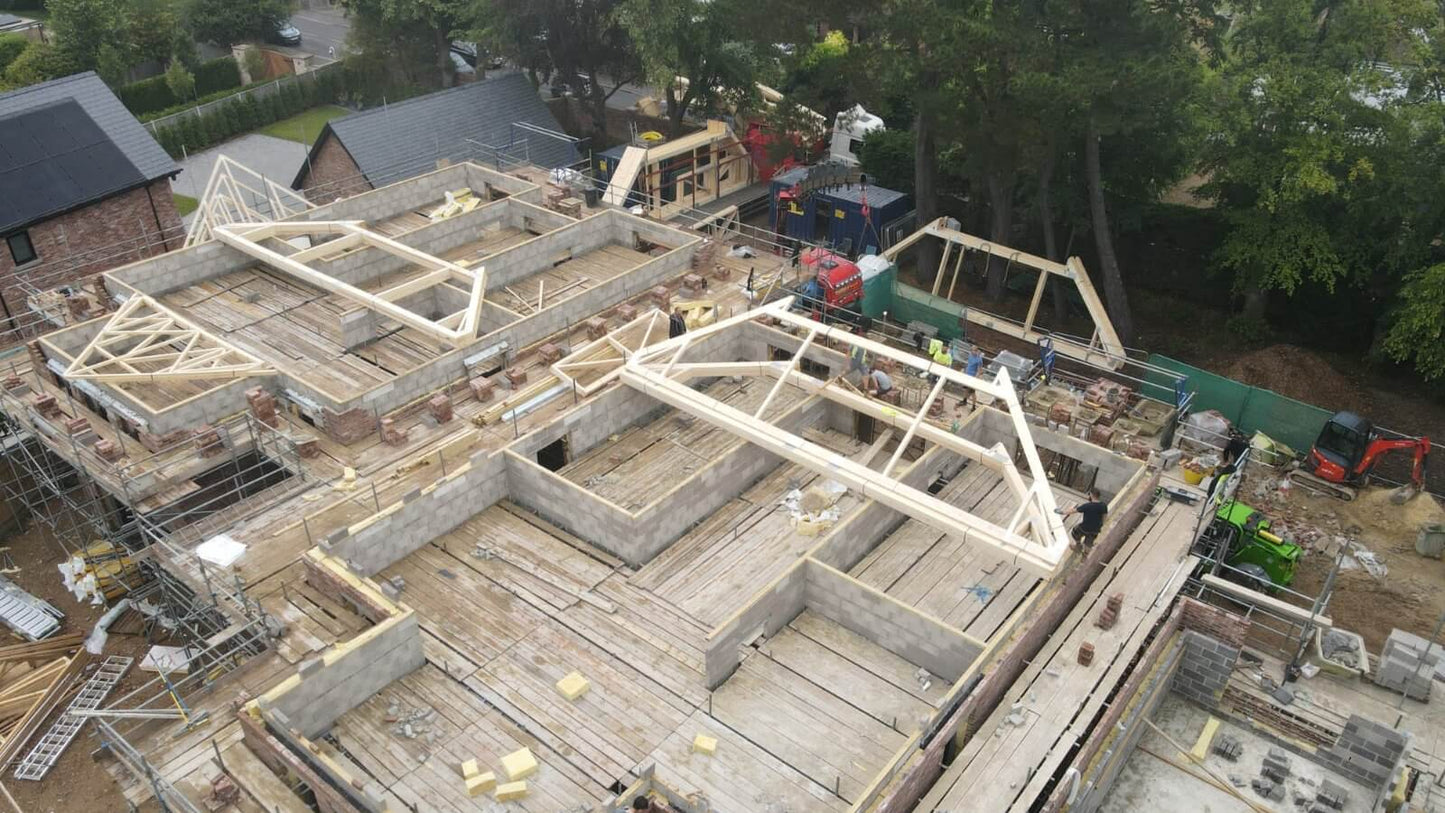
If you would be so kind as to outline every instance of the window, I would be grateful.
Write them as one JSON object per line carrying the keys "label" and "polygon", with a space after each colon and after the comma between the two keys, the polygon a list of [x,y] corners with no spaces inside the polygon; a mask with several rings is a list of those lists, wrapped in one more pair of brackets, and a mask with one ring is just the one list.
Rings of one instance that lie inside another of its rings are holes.
{"label": "window", "polygon": [[38,258],[27,231],[23,231],[11,235],[6,238],[9,250],[16,267],[32,262]]}

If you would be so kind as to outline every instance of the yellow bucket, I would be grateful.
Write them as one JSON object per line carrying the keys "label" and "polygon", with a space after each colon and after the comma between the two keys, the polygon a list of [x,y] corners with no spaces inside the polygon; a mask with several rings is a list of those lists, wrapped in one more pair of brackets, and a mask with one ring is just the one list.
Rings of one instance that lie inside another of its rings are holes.
{"label": "yellow bucket", "polygon": [[1184,483],[1191,485],[1199,485],[1206,476],[1213,473],[1213,469],[1207,470],[1195,470],[1186,467],[1182,468]]}

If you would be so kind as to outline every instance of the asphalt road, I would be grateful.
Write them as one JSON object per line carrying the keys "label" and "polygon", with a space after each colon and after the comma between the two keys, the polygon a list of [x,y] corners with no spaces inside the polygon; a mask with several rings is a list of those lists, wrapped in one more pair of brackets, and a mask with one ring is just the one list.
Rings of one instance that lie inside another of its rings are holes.
{"label": "asphalt road", "polygon": [[333,52],[328,49],[334,49],[335,58],[340,58],[345,51],[345,42],[350,23],[341,8],[300,10],[294,13],[291,18],[293,24],[302,34],[302,49],[321,57],[328,57]]}

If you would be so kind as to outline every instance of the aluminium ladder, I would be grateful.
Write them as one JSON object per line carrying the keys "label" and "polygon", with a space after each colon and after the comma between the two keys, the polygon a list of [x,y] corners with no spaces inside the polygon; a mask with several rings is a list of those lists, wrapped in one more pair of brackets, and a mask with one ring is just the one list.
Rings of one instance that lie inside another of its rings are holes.
{"label": "aluminium ladder", "polygon": [[134,661],[129,657],[111,656],[106,659],[95,673],[90,676],[62,715],[43,736],[16,767],[15,774],[17,779],[36,780],[42,779],[80,732],[87,718],[69,713],[74,710],[96,710],[122,678]]}

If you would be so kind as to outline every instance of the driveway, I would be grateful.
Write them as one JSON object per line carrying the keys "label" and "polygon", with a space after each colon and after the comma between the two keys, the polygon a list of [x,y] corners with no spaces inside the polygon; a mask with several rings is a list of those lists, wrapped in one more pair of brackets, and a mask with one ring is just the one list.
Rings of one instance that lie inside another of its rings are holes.
{"label": "driveway", "polygon": [[229,141],[216,147],[191,155],[181,163],[182,172],[172,184],[173,192],[199,199],[207,184],[218,156],[223,154],[282,186],[289,188],[298,171],[305,161],[308,151],[306,146],[298,142],[257,134],[250,134]]}
{"label": "driveway", "polygon": [[292,24],[302,33],[302,48],[311,53],[324,58],[333,53],[338,60],[345,52],[345,42],[350,25],[350,21],[340,7],[332,9],[322,8],[298,10],[291,15]]}

